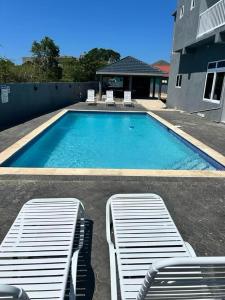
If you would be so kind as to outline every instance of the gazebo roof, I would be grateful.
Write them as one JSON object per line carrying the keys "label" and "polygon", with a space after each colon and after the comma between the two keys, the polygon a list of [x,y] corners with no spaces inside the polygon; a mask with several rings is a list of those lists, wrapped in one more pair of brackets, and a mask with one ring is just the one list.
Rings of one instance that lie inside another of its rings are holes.
{"label": "gazebo roof", "polygon": [[165,76],[165,73],[154,67],[142,61],[130,56],[127,56],[119,61],[112,64],[104,67],[97,70],[96,74],[101,75],[121,75],[152,76]]}

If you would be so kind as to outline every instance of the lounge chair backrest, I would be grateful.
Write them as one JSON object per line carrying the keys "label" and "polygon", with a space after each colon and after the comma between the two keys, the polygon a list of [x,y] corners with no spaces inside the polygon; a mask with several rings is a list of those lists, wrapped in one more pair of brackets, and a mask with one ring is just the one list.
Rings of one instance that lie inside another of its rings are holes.
{"label": "lounge chair backrest", "polygon": [[[0,299],[13,299],[18,300],[37,299],[42,300],[51,299],[64,300],[68,291],[72,300],[76,292],[76,269],[79,252],[83,244],[84,238],[84,211],[83,206],[78,199],[70,198],[50,198],[48,199],[33,199],[27,202],[22,208],[3,241],[0,246]],[[80,237],[75,244],[75,233]],[[70,290],[67,286],[69,276],[70,278]],[[76,229],[79,218],[79,234]]]}
{"label": "lounge chair backrest", "polygon": [[114,101],[113,92],[112,90],[108,90],[107,92],[106,90],[106,101]]}
{"label": "lounge chair backrest", "polygon": [[153,263],[146,276],[144,282],[137,297],[137,300],[145,300],[149,299],[168,300],[193,299],[197,300],[204,299],[210,299],[225,300],[225,257],[196,257],[192,258],[171,258]]}
{"label": "lounge chair backrest", "polygon": [[127,102],[131,102],[131,91],[124,91],[124,101]]}
{"label": "lounge chair backrest", "polygon": [[89,90],[88,91],[88,100],[90,101],[94,101],[95,99],[95,90],[91,89]]}

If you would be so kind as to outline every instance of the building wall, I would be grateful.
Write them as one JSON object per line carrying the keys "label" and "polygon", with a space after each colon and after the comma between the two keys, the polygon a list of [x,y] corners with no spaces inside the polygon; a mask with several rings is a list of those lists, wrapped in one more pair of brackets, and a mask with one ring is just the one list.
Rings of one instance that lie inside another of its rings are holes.
{"label": "building wall", "polygon": [[74,103],[78,101],[85,101],[87,94],[87,90],[91,88],[97,90],[98,86],[98,82],[86,82],[82,83],[11,83],[6,85],[10,87],[9,99],[9,103],[2,103],[0,97],[0,126],[2,127],[21,122],[38,115],[40,115]]}
{"label": "building wall", "polygon": [[[219,1],[220,0],[196,0],[194,9],[190,10],[191,0],[178,0],[177,9],[177,13],[174,25],[174,34],[173,49],[171,61],[171,69],[168,90],[168,107],[175,107],[193,113],[199,113],[211,120],[217,121],[221,121],[222,109],[224,97],[219,105],[203,101],[203,96],[208,62],[212,61],[223,60],[225,59],[225,47],[223,35],[225,31],[225,26],[222,26],[200,37],[197,37],[199,22],[199,15],[203,12]],[[177,74],[182,74],[183,76],[181,88],[175,88]],[[180,20],[180,9],[184,5],[184,15]]]}
{"label": "building wall", "polygon": [[[173,51],[177,51],[184,48],[186,46],[191,44],[196,40],[198,28],[199,19],[199,15],[201,3],[201,0],[196,0],[195,8],[192,10],[190,10],[191,4],[191,0],[178,0],[177,13],[174,26],[174,36]],[[184,5],[184,15],[180,20],[180,10],[183,5]]]}
{"label": "building wall", "polygon": [[[167,102],[169,107],[175,107],[182,110],[193,113],[195,112],[199,112],[205,115],[208,119],[220,122],[221,118],[223,101],[224,101],[224,94],[222,100],[220,104],[215,104],[203,101],[203,96],[208,63],[209,61],[224,60],[225,58],[225,44],[212,44],[210,45],[204,45],[195,49],[193,53],[182,54],[180,53],[174,53],[172,56],[172,67],[170,75],[169,85],[168,90],[168,100]],[[183,75],[181,88],[175,88],[177,74],[181,74]],[[207,112],[206,110],[212,110]]]}
{"label": "building wall", "polygon": [[[178,0],[177,12],[174,24],[174,34],[173,47],[173,51],[182,51],[186,47],[195,44],[201,44],[205,43],[210,39],[215,39],[217,35],[225,32],[225,25],[218,28],[200,37],[197,37],[199,24],[200,14],[202,13],[215,4],[220,0],[195,0],[195,8],[191,10],[191,0]],[[184,15],[180,20],[180,9],[184,4]]]}

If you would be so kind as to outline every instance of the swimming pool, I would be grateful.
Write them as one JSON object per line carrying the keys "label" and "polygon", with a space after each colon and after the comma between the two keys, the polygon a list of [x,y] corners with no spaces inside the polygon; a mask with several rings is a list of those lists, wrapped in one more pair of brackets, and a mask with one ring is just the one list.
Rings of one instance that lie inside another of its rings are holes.
{"label": "swimming pool", "polygon": [[141,169],[164,170],[224,170],[223,166],[179,136],[146,113],[132,113],[100,112],[77,112],[69,111],[24,147],[18,151],[1,165],[1,167],[38,168],[71,168],[124,169]]}

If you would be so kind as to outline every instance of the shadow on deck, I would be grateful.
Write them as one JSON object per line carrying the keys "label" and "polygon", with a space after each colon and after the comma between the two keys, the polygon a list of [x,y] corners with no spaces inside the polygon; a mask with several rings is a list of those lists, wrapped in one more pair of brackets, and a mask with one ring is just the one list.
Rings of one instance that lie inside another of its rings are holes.
{"label": "shadow on deck", "polygon": [[[95,286],[95,279],[93,270],[91,264],[92,237],[93,231],[93,221],[86,219],[85,222],[84,245],[79,254],[78,262],[77,275],[76,296],[76,300],[89,300],[93,299],[93,297]],[[77,248],[79,242],[80,224],[78,221],[76,228],[74,243],[74,250]],[[70,285],[71,275],[67,283],[66,295],[65,299],[69,299],[69,295]]]}

